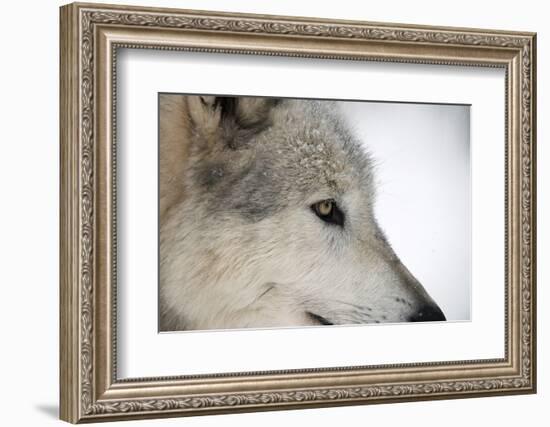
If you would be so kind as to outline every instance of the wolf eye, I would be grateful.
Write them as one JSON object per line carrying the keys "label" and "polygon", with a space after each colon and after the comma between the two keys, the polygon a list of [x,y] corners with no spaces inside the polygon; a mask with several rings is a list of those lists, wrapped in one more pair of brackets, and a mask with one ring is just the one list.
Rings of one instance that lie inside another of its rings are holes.
{"label": "wolf eye", "polygon": [[328,223],[342,226],[344,222],[344,215],[337,205],[335,201],[331,199],[327,199],[316,203],[310,206],[311,208],[319,218]]}

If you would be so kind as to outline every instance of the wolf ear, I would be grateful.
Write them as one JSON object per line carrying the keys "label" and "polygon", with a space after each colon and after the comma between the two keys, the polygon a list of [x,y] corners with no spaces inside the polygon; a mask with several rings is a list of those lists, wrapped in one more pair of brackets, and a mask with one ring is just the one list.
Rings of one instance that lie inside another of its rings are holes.
{"label": "wolf ear", "polygon": [[204,137],[207,137],[216,132],[220,125],[221,117],[221,110],[215,107],[216,97],[212,96],[186,96],[187,104],[187,108],[189,115],[190,121],[194,131]]}
{"label": "wolf ear", "polygon": [[270,110],[281,100],[269,98],[245,97],[187,96],[187,102],[188,112],[195,136],[210,147],[222,143],[231,148],[238,148],[254,134],[265,128],[269,123]]}
{"label": "wolf ear", "polygon": [[241,128],[249,128],[261,126],[264,126],[268,120],[271,109],[280,102],[280,99],[273,98],[251,97],[244,97],[240,98],[228,98],[234,101],[234,109],[235,119]]}

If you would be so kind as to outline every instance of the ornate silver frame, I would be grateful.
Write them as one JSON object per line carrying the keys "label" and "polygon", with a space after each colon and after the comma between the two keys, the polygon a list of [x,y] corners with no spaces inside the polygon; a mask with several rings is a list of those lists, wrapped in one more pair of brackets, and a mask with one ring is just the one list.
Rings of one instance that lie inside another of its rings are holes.
{"label": "ornate silver frame", "polygon": [[[74,423],[96,421],[327,406],[528,393],[536,391],[535,286],[536,273],[535,70],[536,37],[533,33],[447,28],[274,16],[236,14],[90,4],[72,4],[61,7],[60,134],[61,138],[60,349],[61,419]],[[506,211],[506,334],[504,359],[415,364],[244,373],[172,378],[150,378],[121,381],[116,378],[115,299],[116,259],[116,190],[114,183],[116,160],[114,154],[116,59],[117,47],[161,49],[345,59],[501,67],[506,70]]]}

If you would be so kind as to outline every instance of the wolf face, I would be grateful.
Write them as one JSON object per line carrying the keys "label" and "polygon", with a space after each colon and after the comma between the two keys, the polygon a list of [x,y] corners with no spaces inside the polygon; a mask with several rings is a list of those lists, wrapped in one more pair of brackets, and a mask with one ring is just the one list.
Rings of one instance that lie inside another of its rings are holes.
{"label": "wolf face", "polygon": [[[180,161],[179,175],[166,184],[161,181],[161,198],[175,185],[179,195],[161,218],[160,330],[262,327],[445,320],[442,311],[401,262],[388,243],[374,216],[375,193],[372,162],[339,113],[336,103],[324,101],[187,96],[179,98],[183,139],[188,146],[185,161]],[[161,128],[161,153],[164,148]]]}

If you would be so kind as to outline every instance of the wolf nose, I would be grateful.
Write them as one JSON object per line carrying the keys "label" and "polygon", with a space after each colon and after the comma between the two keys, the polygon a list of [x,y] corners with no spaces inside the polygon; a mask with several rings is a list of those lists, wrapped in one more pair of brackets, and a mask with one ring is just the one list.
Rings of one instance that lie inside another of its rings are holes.
{"label": "wolf nose", "polygon": [[437,321],[445,321],[446,319],[441,309],[436,305],[426,305],[421,308],[418,312],[411,316],[409,320],[412,322]]}

